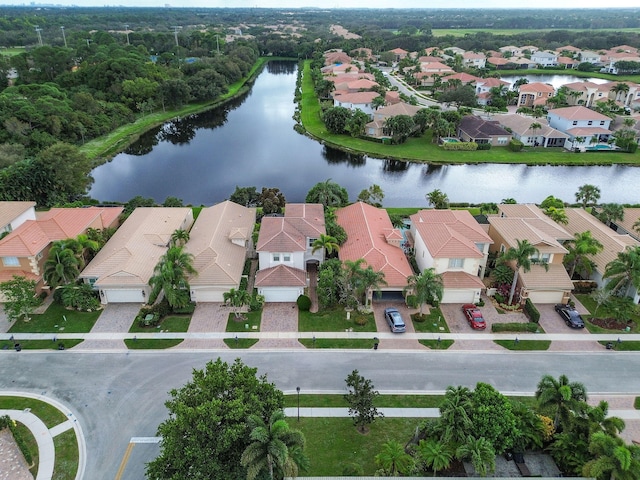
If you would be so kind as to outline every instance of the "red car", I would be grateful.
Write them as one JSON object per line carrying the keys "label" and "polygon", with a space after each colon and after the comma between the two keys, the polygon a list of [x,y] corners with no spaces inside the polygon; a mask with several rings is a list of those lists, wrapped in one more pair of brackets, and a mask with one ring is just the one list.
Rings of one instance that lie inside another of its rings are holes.
{"label": "red car", "polygon": [[473,329],[478,329],[482,330],[486,328],[486,323],[481,312],[476,305],[472,304],[464,304],[462,307],[463,312],[468,322]]}

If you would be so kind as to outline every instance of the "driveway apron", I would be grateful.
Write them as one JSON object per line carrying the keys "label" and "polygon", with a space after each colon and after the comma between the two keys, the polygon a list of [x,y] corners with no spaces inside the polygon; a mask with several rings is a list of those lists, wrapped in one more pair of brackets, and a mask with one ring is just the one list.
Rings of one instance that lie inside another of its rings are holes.
{"label": "driveway apron", "polygon": [[[298,309],[296,303],[265,303],[263,309],[260,328],[261,332],[298,332]],[[297,338],[277,338],[273,339],[260,339],[256,344],[251,347],[252,349],[273,348],[304,348],[304,346],[298,342]]]}

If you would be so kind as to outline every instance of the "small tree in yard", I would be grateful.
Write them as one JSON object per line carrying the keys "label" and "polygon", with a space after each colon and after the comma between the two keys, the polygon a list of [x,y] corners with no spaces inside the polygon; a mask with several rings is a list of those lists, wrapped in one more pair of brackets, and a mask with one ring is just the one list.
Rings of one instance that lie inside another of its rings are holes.
{"label": "small tree in yard", "polygon": [[383,418],[383,414],[379,413],[377,409],[374,405],[374,400],[380,393],[375,390],[371,380],[365,378],[360,375],[358,370],[353,370],[346,379],[347,386],[349,391],[344,397],[349,406],[349,415],[353,417],[354,424],[361,433],[366,433],[368,425],[374,422],[377,417]]}
{"label": "small tree in yard", "polygon": [[240,310],[243,306],[248,305],[251,301],[251,295],[245,290],[231,288],[229,292],[223,292],[223,298],[225,305],[228,304],[232,307],[235,318],[237,320],[241,317]]}
{"label": "small tree in yard", "polygon": [[28,321],[35,308],[39,306],[43,301],[35,295],[36,282],[19,276],[14,275],[12,280],[0,283],[0,290],[3,294],[5,298],[4,309],[10,322],[20,319]]}

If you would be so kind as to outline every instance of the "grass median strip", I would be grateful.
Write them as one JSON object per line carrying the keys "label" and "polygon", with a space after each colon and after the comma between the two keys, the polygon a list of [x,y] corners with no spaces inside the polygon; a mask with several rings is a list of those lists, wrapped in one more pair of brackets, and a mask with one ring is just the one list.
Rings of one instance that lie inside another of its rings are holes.
{"label": "grass median strip", "polygon": [[[0,341],[0,350],[10,350],[15,349],[15,345],[19,344],[21,349],[28,350],[63,350],[70,349],[84,341],[81,339],[66,339],[62,340],[16,340],[12,341],[8,340]],[[61,344],[64,348],[60,348]]]}
{"label": "grass median strip", "polygon": [[183,339],[125,339],[124,342],[128,349],[167,349],[178,345],[183,342]]}
{"label": "grass median strip", "polygon": [[513,340],[494,340],[494,343],[510,350],[517,351],[540,350],[547,350],[552,342],[548,340],[519,340],[515,339]]}
{"label": "grass median strip", "polygon": [[74,480],[77,473],[79,461],[79,456],[77,438],[74,430],[70,429],[54,437],[55,459],[54,469],[53,473],[52,480]]}
{"label": "grass median strip", "polygon": [[235,349],[246,349],[250,348],[254,345],[260,340],[256,339],[237,338],[231,339],[226,338],[222,341],[230,348]]}
{"label": "grass median strip", "polygon": [[311,339],[305,338],[298,341],[307,348],[338,349],[373,349],[375,341],[372,339],[341,339],[321,338]]}
{"label": "grass median strip", "polygon": [[611,350],[622,351],[640,351],[640,341],[630,341],[622,340],[621,342],[613,341],[599,341],[599,343],[605,347],[610,343],[612,347]]}

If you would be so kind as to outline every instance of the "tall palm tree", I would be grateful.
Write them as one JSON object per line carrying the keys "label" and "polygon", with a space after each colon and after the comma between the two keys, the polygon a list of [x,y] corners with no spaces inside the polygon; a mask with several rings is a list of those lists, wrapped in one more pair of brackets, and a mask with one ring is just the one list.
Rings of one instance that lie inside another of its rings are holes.
{"label": "tall palm tree", "polygon": [[563,208],[559,208],[552,206],[550,206],[543,212],[548,216],[555,222],[560,224],[567,225],[569,222],[567,215]]}
{"label": "tall palm tree", "polygon": [[407,278],[407,286],[404,291],[411,291],[415,295],[420,307],[420,315],[423,315],[423,305],[426,303],[437,306],[443,298],[444,289],[442,275],[436,273],[435,268],[429,268],[424,270],[421,274],[416,275],[412,275]]}
{"label": "tall palm tree", "polygon": [[[279,410],[273,413],[270,417],[268,423],[258,416],[254,415],[249,417],[248,422],[251,429],[250,436],[251,443],[246,447],[241,456],[241,465],[247,468],[247,480],[255,480],[261,473],[266,472],[271,480],[284,478],[286,476],[296,477],[300,469],[305,469],[308,463],[304,457],[299,455],[304,450],[305,440],[304,436],[300,431],[290,429],[283,412]],[[296,451],[297,455],[292,455],[292,451]]]}
{"label": "tall palm tree", "polygon": [[355,261],[346,260],[344,263],[348,288],[359,303],[367,306],[368,302],[369,292],[373,290],[379,290],[382,285],[386,285],[383,272],[376,272],[370,265],[363,269],[362,265],[366,261],[361,258]]}
{"label": "tall palm tree", "polygon": [[515,247],[511,247],[506,251],[504,253],[500,259],[501,262],[515,262],[514,276],[509,295],[509,304],[512,303],[519,275],[520,268],[522,268],[524,273],[530,271],[532,262],[531,261],[531,257],[535,255],[539,255],[539,250],[527,240],[517,240],[517,244]]}
{"label": "tall palm tree", "polygon": [[450,448],[446,443],[434,439],[420,440],[417,451],[418,456],[425,465],[433,470],[433,477],[437,476],[437,472],[448,468],[453,458],[453,453]]}
{"label": "tall palm tree", "polygon": [[640,217],[633,225],[633,229],[638,233],[640,234]]}
{"label": "tall palm tree", "polygon": [[561,375],[557,380],[550,375],[544,375],[538,384],[535,395],[540,408],[551,408],[555,410],[554,424],[557,430],[560,425],[567,426],[571,415],[571,412],[575,410],[579,402],[586,402],[587,398],[586,388],[582,383],[569,381],[567,376]]}
{"label": "tall palm tree", "polygon": [[632,248],[628,248],[623,251],[618,253],[616,259],[607,264],[603,278],[609,279],[606,288],[616,293],[624,296],[632,286],[637,290],[640,290],[640,247],[637,246]]}
{"label": "tall palm tree", "polygon": [[190,235],[188,231],[181,229],[177,229],[171,234],[170,241],[170,245],[174,247],[182,247],[189,241]]}
{"label": "tall palm tree", "polygon": [[50,287],[55,288],[60,285],[66,285],[74,282],[80,272],[80,263],[74,251],[70,249],[62,242],[54,242],[49,252],[49,255],[44,264],[43,278]]}
{"label": "tall palm tree", "polygon": [[580,202],[583,208],[587,208],[588,206],[596,204],[600,197],[601,193],[600,188],[594,185],[586,184],[579,187],[577,192],[575,194],[576,201]]}
{"label": "tall palm tree", "polygon": [[622,205],[615,203],[606,203],[601,206],[601,211],[597,214],[598,219],[607,225],[610,226],[612,222],[624,220],[624,208]]}
{"label": "tall palm tree", "polygon": [[394,440],[390,440],[382,445],[382,451],[375,456],[375,462],[387,475],[394,476],[402,475],[410,473],[413,468],[414,464],[413,458],[408,454],[400,443]]}
{"label": "tall palm tree", "polygon": [[529,127],[533,132],[534,142],[536,141],[536,132],[542,128],[542,125],[538,122],[532,122]]}
{"label": "tall palm tree", "polygon": [[431,205],[436,209],[447,209],[449,206],[449,200],[447,194],[438,189],[436,189],[424,195],[426,198],[430,205]]}
{"label": "tall palm tree", "polygon": [[100,249],[100,243],[97,241],[92,239],[86,234],[79,234],[76,238],[72,240],[75,244],[74,250],[80,251],[79,255],[80,265],[81,270],[85,266],[87,262],[91,260]]}
{"label": "tall palm tree", "polygon": [[154,270],[154,275],[149,279],[149,284],[152,288],[149,300],[150,304],[154,302],[162,291],[170,306],[174,308],[187,306],[189,300],[188,275],[197,273],[193,266],[193,255],[184,251],[183,247],[174,246],[169,248],[165,254],[160,259]]}
{"label": "tall palm tree", "polygon": [[493,447],[489,441],[483,437],[477,438],[478,439],[469,436],[466,442],[458,447],[456,451],[456,457],[462,460],[470,460],[474,468],[479,475],[484,477],[489,473],[495,471],[495,452]]}
{"label": "tall palm tree", "polygon": [[613,437],[603,432],[599,432],[592,435],[589,446],[589,450],[595,457],[584,465],[582,472],[583,476],[595,478],[599,480],[604,479],[636,480],[640,478],[640,447],[633,445],[625,445],[624,441],[618,437]]}
{"label": "tall palm tree", "polygon": [[619,100],[619,97],[622,92],[623,96],[623,99],[629,91],[630,86],[624,83],[616,83],[610,90],[616,94],[615,101]]}
{"label": "tall palm tree", "polygon": [[239,312],[242,307],[249,304],[251,301],[251,295],[247,291],[243,289],[238,289],[232,288],[227,292],[223,292],[223,299],[225,304],[231,304],[235,318],[237,319],[241,316]]}
{"label": "tall palm tree", "polygon": [[601,242],[593,237],[590,231],[574,234],[574,238],[566,243],[565,245],[569,253],[564,258],[565,265],[569,267],[568,275],[572,279],[578,265],[584,271],[591,273],[593,263],[588,257],[595,255],[603,250],[603,246]]}
{"label": "tall palm tree", "polygon": [[341,249],[335,237],[329,235],[321,234],[319,238],[315,239],[312,245],[312,254],[321,249],[326,251],[327,254],[331,255],[334,251],[337,252]]}

